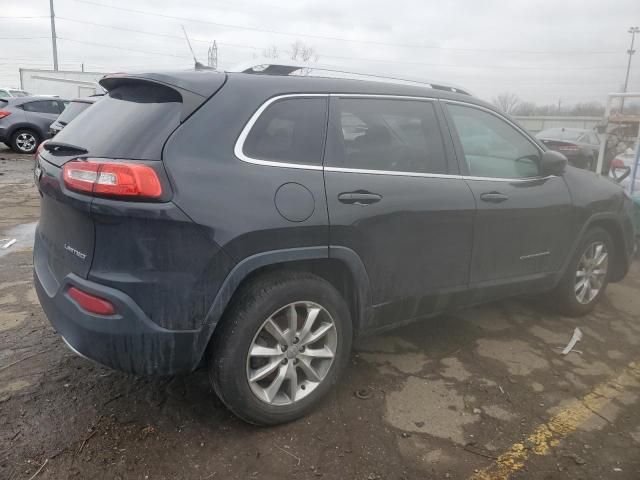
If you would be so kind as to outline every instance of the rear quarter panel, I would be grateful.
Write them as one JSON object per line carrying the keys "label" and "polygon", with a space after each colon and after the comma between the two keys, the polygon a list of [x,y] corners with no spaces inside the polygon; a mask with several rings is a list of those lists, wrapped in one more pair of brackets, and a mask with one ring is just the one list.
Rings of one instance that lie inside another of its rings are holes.
{"label": "rear quarter panel", "polygon": [[[317,246],[328,246],[328,219],[322,171],[259,165],[244,162],[234,155],[234,146],[243,128],[255,111],[269,98],[283,93],[278,82],[263,81],[259,90],[239,77],[229,82],[185,123],[179,127],[166,144],[163,159],[174,190],[174,201],[190,218],[203,227],[212,240],[237,262],[249,256],[270,250]],[[279,188],[286,183],[296,183],[304,186],[312,194],[314,207],[309,217],[301,221],[290,221],[281,216],[273,200]]]}

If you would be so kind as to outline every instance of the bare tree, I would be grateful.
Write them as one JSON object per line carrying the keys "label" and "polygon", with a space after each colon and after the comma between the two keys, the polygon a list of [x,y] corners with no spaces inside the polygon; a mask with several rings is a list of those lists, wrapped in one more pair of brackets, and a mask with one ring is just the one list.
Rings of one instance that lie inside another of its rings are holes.
{"label": "bare tree", "polygon": [[520,99],[515,94],[511,93],[502,93],[493,99],[493,104],[503,112],[508,114],[512,114],[517,105],[520,103]]}
{"label": "bare tree", "polygon": [[514,108],[511,113],[514,115],[523,116],[531,116],[536,114],[537,106],[535,103],[526,101],[520,101]]}
{"label": "bare tree", "polygon": [[272,46],[265,48],[262,53],[264,57],[272,59],[278,59],[280,55],[278,47],[276,45],[272,45]]}
{"label": "bare tree", "polygon": [[302,41],[296,40],[290,47],[290,56],[291,60],[295,61],[310,62],[318,62],[319,56],[316,52],[314,47],[309,46],[305,45]]}

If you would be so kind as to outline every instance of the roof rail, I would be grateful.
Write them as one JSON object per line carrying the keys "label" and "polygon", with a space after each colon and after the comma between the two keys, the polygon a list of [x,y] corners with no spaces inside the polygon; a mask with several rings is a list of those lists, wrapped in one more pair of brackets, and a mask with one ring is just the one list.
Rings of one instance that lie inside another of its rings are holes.
{"label": "roof rail", "polygon": [[349,70],[345,70],[338,66],[318,64],[317,63],[305,64],[300,64],[278,61],[275,63],[268,62],[256,63],[253,61],[239,64],[225,71],[232,72],[254,74],[284,76],[303,76],[337,78],[364,80],[369,80],[390,83],[418,86],[457,93],[471,95],[467,90],[454,85],[409,78],[402,78],[384,75],[374,74]]}

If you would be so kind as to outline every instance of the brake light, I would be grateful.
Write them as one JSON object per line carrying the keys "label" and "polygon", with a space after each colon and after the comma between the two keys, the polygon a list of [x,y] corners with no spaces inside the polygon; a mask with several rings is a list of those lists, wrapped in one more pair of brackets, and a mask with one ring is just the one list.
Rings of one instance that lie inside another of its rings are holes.
{"label": "brake light", "polygon": [[621,159],[617,158],[614,158],[611,162],[611,169],[620,169],[625,168],[625,164],[624,163]]}
{"label": "brake light", "polygon": [[12,114],[11,113],[11,112],[4,110],[0,110],[0,119],[4,118]]}
{"label": "brake light", "polygon": [[580,147],[576,145],[561,145],[557,147],[558,151],[562,151],[575,152],[580,150]]}
{"label": "brake light", "polygon": [[100,315],[111,315],[115,314],[115,308],[111,302],[102,298],[83,291],[75,287],[69,287],[68,292],[69,296],[78,303],[79,306],[88,312]]}
{"label": "brake light", "polygon": [[162,194],[162,187],[159,179],[154,169],[146,165],[128,163],[73,160],[65,164],[63,168],[63,179],[66,187],[76,191],[93,194],[97,196],[114,196],[148,198],[159,198]]}

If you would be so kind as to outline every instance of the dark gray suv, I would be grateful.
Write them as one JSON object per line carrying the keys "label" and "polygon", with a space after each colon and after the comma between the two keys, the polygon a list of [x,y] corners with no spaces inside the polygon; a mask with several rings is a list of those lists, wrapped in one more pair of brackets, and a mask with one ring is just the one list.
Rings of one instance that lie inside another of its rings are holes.
{"label": "dark gray suv", "polygon": [[65,109],[68,100],[56,98],[37,96],[20,97],[0,99],[0,141],[6,144],[14,151],[25,154],[34,153],[41,142],[47,138],[49,127]]}
{"label": "dark gray suv", "polygon": [[546,148],[494,107],[452,87],[291,75],[262,68],[259,73],[188,72],[106,76],[100,83],[109,93],[40,149],[34,175],[43,200],[34,251],[35,283],[39,299],[54,328],[75,352],[113,368],[140,374],[172,374],[189,372],[206,363],[216,393],[236,415],[255,424],[275,424],[296,419],[310,410],[335,383],[348,360],[353,336],[384,330],[420,318],[508,296],[544,293],[565,313],[576,316],[591,311],[604,293],[607,283],[621,280],[628,271],[633,244],[629,199],[620,187],[597,174],[567,166],[565,157]]}

